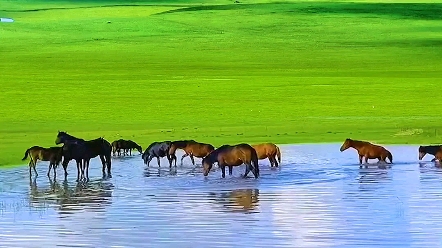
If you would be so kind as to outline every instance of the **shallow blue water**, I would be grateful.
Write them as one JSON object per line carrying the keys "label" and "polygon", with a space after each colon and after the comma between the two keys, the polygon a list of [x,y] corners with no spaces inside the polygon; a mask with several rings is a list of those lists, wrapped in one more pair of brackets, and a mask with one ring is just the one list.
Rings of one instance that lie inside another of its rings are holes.
{"label": "shallow blue water", "polygon": [[[155,160],[148,169],[143,163],[140,155],[113,159],[113,178],[101,180],[101,165],[98,158],[91,160],[90,181],[87,185],[76,184],[76,168],[71,161],[67,182],[60,167],[56,180],[46,178],[47,162],[39,162],[38,168],[39,176],[30,180],[27,167],[0,170],[0,247],[239,247],[372,247],[377,244],[386,247],[442,247],[442,169],[436,168],[432,162],[418,163],[417,146],[386,146],[393,153],[395,165],[388,169],[374,167],[359,169],[356,151],[350,149],[339,153],[339,144],[320,145],[281,146],[283,165],[277,169],[270,169],[268,160],[261,160],[261,179],[241,179],[245,167],[234,168],[234,175],[222,179],[220,170],[212,171],[207,178],[203,178],[200,159],[196,159],[197,167],[192,166],[188,157],[184,161],[184,165],[171,170],[166,165],[166,159],[162,160],[163,167],[159,170]],[[432,156],[427,155],[426,161],[431,160]]]}

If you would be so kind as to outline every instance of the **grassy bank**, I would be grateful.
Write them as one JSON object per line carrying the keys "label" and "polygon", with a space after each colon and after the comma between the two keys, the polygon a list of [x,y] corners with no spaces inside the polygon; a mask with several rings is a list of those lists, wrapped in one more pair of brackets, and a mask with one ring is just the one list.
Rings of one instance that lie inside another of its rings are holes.
{"label": "grassy bank", "polygon": [[442,83],[442,10],[442,3],[417,3],[335,2],[297,1],[281,3],[249,1],[236,5],[230,1],[129,1],[0,1],[0,16],[15,18],[15,23],[0,23],[0,83],[0,165],[19,164],[25,150],[32,145],[53,146],[57,130],[64,130],[76,136],[87,138],[103,136],[110,141],[121,137],[135,140],[144,147],[157,140],[190,138],[219,145],[225,143],[270,141],[280,143],[319,142],[341,141],[348,137],[382,143],[442,143],[440,87]]}

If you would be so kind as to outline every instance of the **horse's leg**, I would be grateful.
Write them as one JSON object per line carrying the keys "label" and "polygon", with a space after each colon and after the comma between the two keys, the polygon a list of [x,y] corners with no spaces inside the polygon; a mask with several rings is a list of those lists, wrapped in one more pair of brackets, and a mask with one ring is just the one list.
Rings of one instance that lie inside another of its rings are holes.
{"label": "horse's leg", "polygon": [[68,174],[67,169],[67,168],[69,161],[67,163],[64,159],[62,163],[62,164],[65,174],[65,179],[66,179]]}
{"label": "horse's leg", "polygon": [[181,167],[183,164],[183,159],[188,156],[190,155],[186,152],[182,157],[181,160]]}
{"label": "horse's leg", "polygon": [[32,164],[32,159],[30,159],[30,161],[28,165],[29,165],[29,175],[31,178],[32,174],[32,167],[31,169],[33,162]]}
{"label": "horse's leg", "polygon": [[188,155],[190,156],[193,166],[195,166],[194,156],[192,154]]}
{"label": "horse's leg", "polygon": [[225,166],[226,165],[222,164],[218,166],[221,168],[222,174],[222,178],[225,178]]}
{"label": "horse's leg", "polygon": [[250,167],[252,167],[248,164],[246,164],[246,168],[245,173],[243,177],[244,178],[246,178],[250,171]]}
{"label": "horse's leg", "polygon": [[369,160],[368,156],[365,156],[365,168],[368,168],[368,158]]}
{"label": "horse's leg", "polygon": [[157,157],[158,168],[159,166],[160,168],[160,157]]}
{"label": "horse's leg", "polygon": [[86,181],[89,181],[88,171],[89,167],[89,164],[90,160],[86,160],[85,162],[84,160],[84,164],[86,172]]}
{"label": "horse's leg", "polygon": [[58,166],[59,165],[54,163],[53,165],[54,179],[56,178],[56,170]]}
{"label": "horse's leg", "polygon": [[102,165],[102,173],[105,174],[106,165],[106,161],[104,155],[99,155]]}
{"label": "horse's leg", "polygon": [[363,155],[359,154],[359,160],[360,168],[362,168],[362,163]]}
{"label": "horse's leg", "polygon": [[110,178],[112,177],[111,172],[112,162],[110,154],[108,155],[106,155],[106,161],[107,167],[108,177]]}
{"label": "horse's leg", "polygon": [[273,159],[275,167],[279,167],[279,165],[276,158],[276,154],[274,157],[273,155]]}
{"label": "horse's leg", "polygon": [[[52,161],[51,163],[50,161],[49,166],[47,174],[47,177],[50,177],[50,173],[52,166]],[[54,170],[55,172],[55,169]]]}
{"label": "horse's leg", "polygon": [[272,167],[274,167],[274,162],[271,156],[268,156],[268,160],[269,160],[271,168]]}
{"label": "horse's leg", "polygon": [[233,173],[233,166],[228,166],[229,168],[229,175],[232,175]]}
{"label": "horse's leg", "polygon": [[33,165],[33,169],[36,175],[37,177],[38,175],[38,173],[36,169],[37,160],[36,160]]}
{"label": "horse's leg", "polygon": [[77,159],[76,163],[77,165],[77,181],[76,179],[77,183],[80,179],[80,169],[81,171],[80,165],[81,167],[81,161],[80,163]]}

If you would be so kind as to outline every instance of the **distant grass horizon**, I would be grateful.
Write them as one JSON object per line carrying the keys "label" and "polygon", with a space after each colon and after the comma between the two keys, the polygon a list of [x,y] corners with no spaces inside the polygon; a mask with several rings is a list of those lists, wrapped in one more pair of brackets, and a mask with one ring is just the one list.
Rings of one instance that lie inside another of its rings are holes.
{"label": "distant grass horizon", "polygon": [[442,82],[442,1],[413,2],[409,1],[264,1],[235,1],[213,0],[123,1],[113,0],[61,1],[0,0],[0,17],[14,18],[14,23],[0,23],[1,50],[0,133],[0,166],[25,164],[21,160],[26,149],[35,145],[46,147],[53,146],[58,129],[85,140],[104,136],[109,142],[119,138],[132,139],[145,148],[152,142],[163,140],[193,139],[218,146],[223,144],[272,142],[279,144],[320,143],[339,143],[348,138],[370,141],[381,145],[404,144],[442,144],[442,118],[438,112],[442,104],[437,96]]}

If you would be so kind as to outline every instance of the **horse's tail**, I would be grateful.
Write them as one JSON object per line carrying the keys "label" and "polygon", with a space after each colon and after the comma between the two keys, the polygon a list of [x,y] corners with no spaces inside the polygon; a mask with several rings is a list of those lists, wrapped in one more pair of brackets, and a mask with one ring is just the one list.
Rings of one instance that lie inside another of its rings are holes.
{"label": "horse's tail", "polygon": [[389,158],[391,165],[393,162],[393,157],[390,151],[387,151],[387,157]]}
{"label": "horse's tail", "polygon": [[28,156],[29,152],[31,149],[32,148],[30,148],[26,150],[23,159],[22,157],[22,161],[26,160]]}
{"label": "horse's tail", "polygon": [[281,153],[279,147],[275,145],[276,147],[277,154],[276,154],[278,159],[279,165],[281,162]]}

